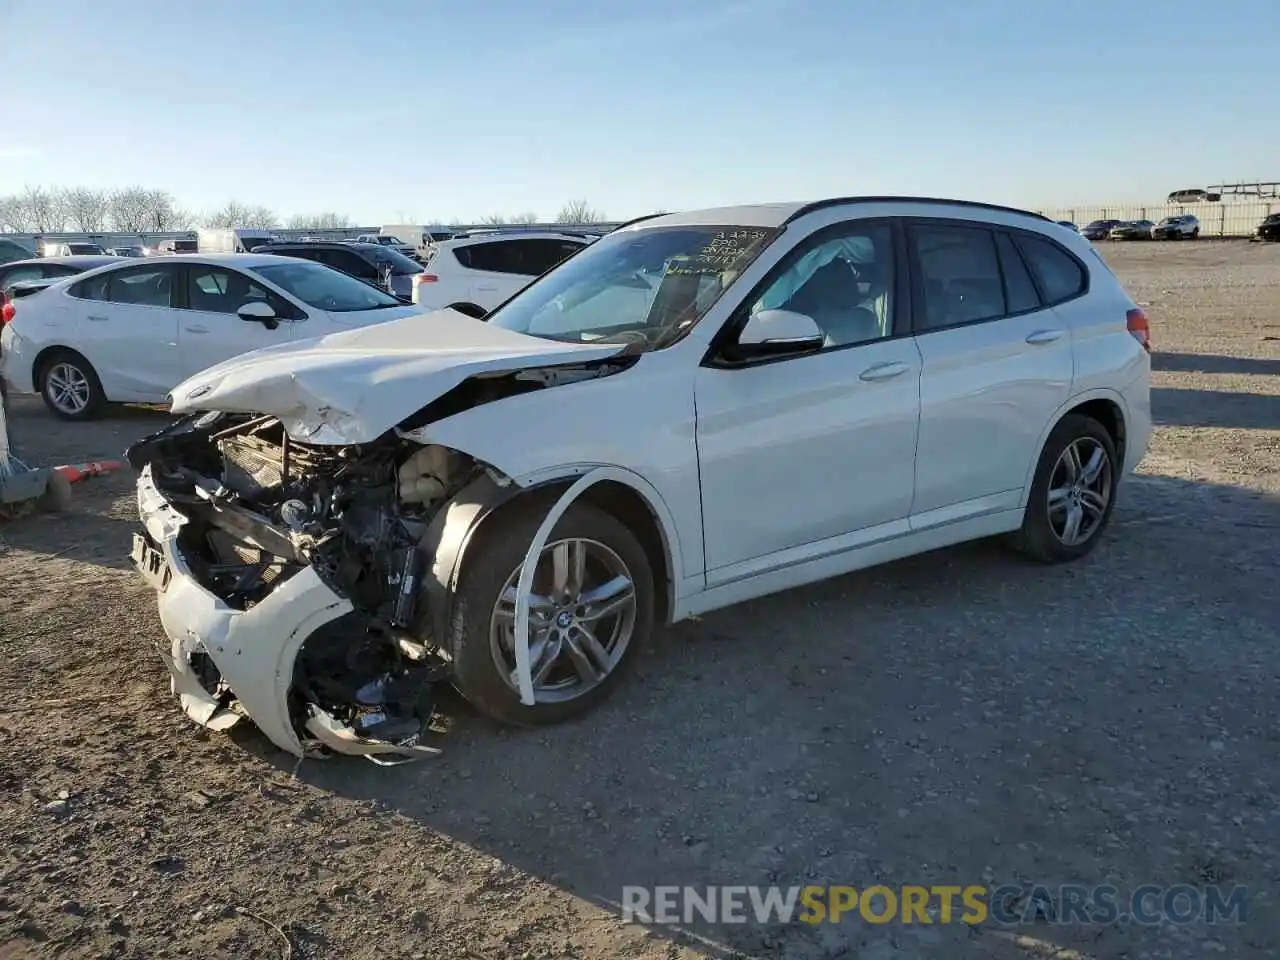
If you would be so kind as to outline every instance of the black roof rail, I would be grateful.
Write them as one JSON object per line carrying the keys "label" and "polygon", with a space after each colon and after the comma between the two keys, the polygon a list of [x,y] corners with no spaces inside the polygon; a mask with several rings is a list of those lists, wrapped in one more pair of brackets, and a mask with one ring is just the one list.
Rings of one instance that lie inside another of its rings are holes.
{"label": "black roof rail", "polygon": [[612,232],[647,220],[666,215],[665,213],[659,212],[640,216],[621,223],[614,227]]}
{"label": "black roof rail", "polygon": [[788,217],[784,223],[789,223],[808,213],[834,206],[855,203],[900,202],[930,203],[991,210],[1022,215],[1048,222],[1053,222],[1049,218],[1037,213],[1023,209],[976,201],[926,197],[902,196],[849,196],[824,199],[804,205]]}

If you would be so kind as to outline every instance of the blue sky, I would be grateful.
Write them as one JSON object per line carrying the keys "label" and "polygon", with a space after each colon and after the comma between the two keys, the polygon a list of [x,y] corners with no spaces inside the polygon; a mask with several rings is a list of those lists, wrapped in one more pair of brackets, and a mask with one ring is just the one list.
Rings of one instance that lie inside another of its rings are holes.
{"label": "blue sky", "polygon": [[0,139],[0,195],[33,183],[111,187],[137,183],[167,189],[186,207],[207,211],[233,198],[288,214],[333,210],[365,224],[469,220],[490,213],[535,212],[549,219],[567,199],[585,198],[614,219],[664,209],[863,193],[919,193],[1037,206],[1117,200],[1156,200],[1171,190],[1238,178],[1280,178],[1280,12],[1275,0],[1029,0],[875,0],[645,0],[362,0],[1,0],[6,124]]}

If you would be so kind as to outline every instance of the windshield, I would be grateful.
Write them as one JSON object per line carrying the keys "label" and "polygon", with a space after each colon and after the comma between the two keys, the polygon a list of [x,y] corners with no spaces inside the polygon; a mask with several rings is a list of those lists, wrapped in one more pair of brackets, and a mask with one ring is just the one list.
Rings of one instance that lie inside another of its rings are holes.
{"label": "windshield", "polygon": [[389,264],[393,275],[402,275],[417,274],[422,272],[422,268],[418,263],[394,248],[379,248],[369,251],[369,258],[374,261],[380,272],[384,270]]}
{"label": "windshield", "polygon": [[400,301],[369,284],[321,264],[305,260],[293,260],[292,262],[254,267],[255,272],[312,307],[332,312],[354,312],[401,305]]}
{"label": "windshield", "polygon": [[620,341],[656,351],[683,337],[707,312],[723,292],[779,233],[777,228],[698,225],[644,228],[614,233],[583,249],[511,299],[488,319],[494,325],[547,339],[575,342]]}

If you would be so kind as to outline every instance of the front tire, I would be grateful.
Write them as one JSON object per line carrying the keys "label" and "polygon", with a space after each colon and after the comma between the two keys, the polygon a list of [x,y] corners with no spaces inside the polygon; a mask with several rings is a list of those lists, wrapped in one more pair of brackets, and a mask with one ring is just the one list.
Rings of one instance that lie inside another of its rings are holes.
{"label": "front tire", "polygon": [[93,419],[100,415],[107,402],[101,383],[91,364],[78,353],[66,350],[51,355],[42,363],[38,379],[41,396],[46,406],[56,417],[71,421],[83,421]]}
{"label": "front tire", "polygon": [[526,726],[558,723],[588,712],[613,691],[653,629],[655,600],[652,571],[646,553],[635,535],[615,517],[587,503],[574,502],[556,524],[538,561],[531,598],[529,642],[536,703],[531,706],[521,703],[514,674],[514,597],[523,558],[545,514],[545,501],[532,506],[515,505],[496,519],[502,528],[490,531],[464,560],[447,644],[454,663],[454,685],[478,710],[503,723]]}
{"label": "front tire", "polygon": [[1036,469],[1022,527],[1012,538],[1013,546],[1026,556],[1043,563],[1061,563],[1082,558],[1096,546],[1108,524],[1114,505],[1121,470],[1113,438],[1097,420],[1077,414],[1069,414],[1054,428],[1046,442]]}

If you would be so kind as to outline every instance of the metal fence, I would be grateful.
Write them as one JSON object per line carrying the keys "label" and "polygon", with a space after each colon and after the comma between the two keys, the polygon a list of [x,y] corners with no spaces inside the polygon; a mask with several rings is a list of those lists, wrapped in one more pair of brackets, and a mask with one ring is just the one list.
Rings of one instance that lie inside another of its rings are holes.
{"label": "metal fence", "polygon": [[[167,240],[196,238],[197,230],[183,231],[145,231],[138,233],[107,231],[99,233],[87,233],[75,231],[62,231],[38,233],[18,233],[0,232],[0,237],[17,242],[36,253],[42,242],[94,242],[106,247],[137,245],[155,246]],[[621,224],[615,222],[585,224],[547,223],[511,225],[473,224],[423,227],[424,231],[442,229],[456,234],[480,230],[559,232],[559,231],[607,233]],[[295,239],[305,236],[334,240],[351,239],[363,234],[379,234],[380,228],[375,226],[332,229],[300,229],[274,228],[261,231],[283,239]]]}
{"label": "metal fence", "polygon": [[1253,235],[1258,224],[1271,213],[1280,213],[1280,200],[1268,201],[1242,202],[1229,201],[1182,204],[1112,204],[1036,210],[1052,220],[1068,220],[1081,227],[1092,221],[1105,219],[1128,220],[1144,219],[1156,222],[1170,216],[1189,214],[1196,216],[1200,223],[1201,237],[1244,237]]}
{"label": "metal fence", "polygon": [[[1258,224],[1271,213],[1280,213],[1280,200],[1242,202],[1226,200],[1219,202],[1206,202],[1186,204],[1127,204],[1123,203],[1040,209],[1034,211],[1054,220],[1068,220],[1081,227],[1093,220],[1106,219],[1129,220],[1146,219],[1156,222],[1168,216],[1191,214],[1199,219],[1203,237],[1245,237],[1253,235]],[[42,233],[0,233],[2,237],[16,241],[35,252],[40,241],[91,241],[107,246],[137,244],[155,245],[165,240],[195,238],[195,231],[148,232],[133,234],[107,232],[95,234],[68,231]],[[454,232],[500,229],[506,231],[530,230],[555,232],[559,230],[608,232],[617,227],[619,223],[578,224],[543,223],[539,224],[501,226],[490,224],[448,225],[444,229]],[[283,239],[311,236],[332,239],[352,238],[358,235],[379,233],[378,226],[329,230],[274,229],[270,232]]]}

